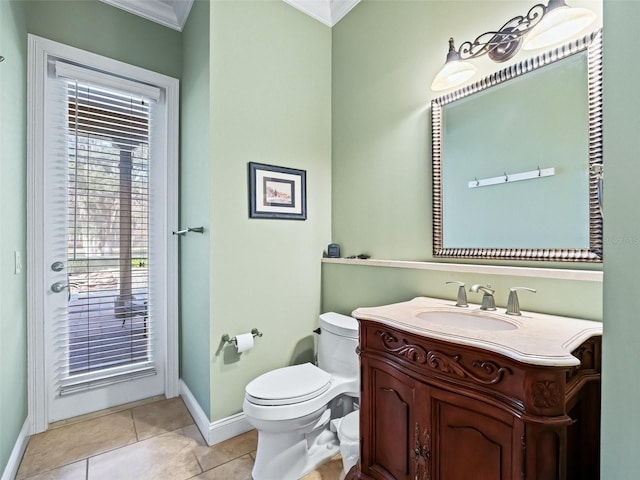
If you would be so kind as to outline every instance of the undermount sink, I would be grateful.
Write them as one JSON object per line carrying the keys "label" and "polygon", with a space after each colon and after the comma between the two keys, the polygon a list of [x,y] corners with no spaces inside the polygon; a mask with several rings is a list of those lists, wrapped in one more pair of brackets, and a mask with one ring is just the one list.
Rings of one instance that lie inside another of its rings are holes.
{"label": "undermount sink", "polygon": [[416,315],[419,319],[440,325],[470,329],[489,331],[511,330],[519,328],[518,326],[508,321],[497,318],[475,313],[451,311],[424,311]]}

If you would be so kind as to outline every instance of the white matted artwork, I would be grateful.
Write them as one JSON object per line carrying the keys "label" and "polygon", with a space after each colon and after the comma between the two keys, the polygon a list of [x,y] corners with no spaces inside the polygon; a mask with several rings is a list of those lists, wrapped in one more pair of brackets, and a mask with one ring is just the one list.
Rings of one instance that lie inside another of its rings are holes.
{"label": "white matted artwork", "polygon": [[306,171],[278,166],[249,162],[249,218],[270,218],[306,220]]}

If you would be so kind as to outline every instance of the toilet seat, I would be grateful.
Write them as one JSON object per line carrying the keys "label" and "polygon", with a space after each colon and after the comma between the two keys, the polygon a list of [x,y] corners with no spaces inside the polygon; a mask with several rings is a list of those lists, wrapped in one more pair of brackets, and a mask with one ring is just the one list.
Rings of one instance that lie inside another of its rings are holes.
{"label": "toilet seat", "polygon": [[285,367],[270,371],[256,378],[246,386],[246,399],[253,404],[266,406],[289,405],[303,402],[316,397],[327,391],[331,385],[331,375],[310,363]]}

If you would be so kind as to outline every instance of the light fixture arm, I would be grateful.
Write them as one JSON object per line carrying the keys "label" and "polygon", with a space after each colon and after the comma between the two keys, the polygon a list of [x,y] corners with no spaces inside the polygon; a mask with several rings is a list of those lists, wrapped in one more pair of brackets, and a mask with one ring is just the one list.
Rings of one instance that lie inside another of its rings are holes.
{"label": "light fixture arm", "polygon": [[460,60],[466,60],[476,58],[486,54],[495,62],[504,62],[513,57],[519,50],[524,37],[542,18],[549,10],[566,5],[564,0],[550,0],[548,5],[537,4],[530,8],[526,15],[520,15],[512,18],[496,31],[485,32],[478,36],[473,42],[469,41],[462,43],[456,52]]}

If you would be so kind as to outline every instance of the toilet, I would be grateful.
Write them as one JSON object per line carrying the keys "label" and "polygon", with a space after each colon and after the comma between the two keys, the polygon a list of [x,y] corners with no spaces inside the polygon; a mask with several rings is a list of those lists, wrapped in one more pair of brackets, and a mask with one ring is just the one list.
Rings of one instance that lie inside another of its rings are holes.
{"label": "toilet", "polygon": [[258,430],[258,444],[252,475],[253,480],[297,480],[340,452],[339,427],[331,428],[331,422],[342,418],[353,412],[358,403],[360,373],[358,356],[356,350],[358,343],[358,322],[352,317],[331,312],[320,315],[320,333],[318,340],[317,366],[307,363],[276,369],[259,376],[246,386],[243,410],[246,420]]}
{"label": "toilet", "polygon": [[359,410],[356,410],[343,417],[332,421],[332,430],[336,431],[338,436],[343,466],[343,470],[340,476],[340,480],[343,480],[348,472],[357,462],[359,455]]}

